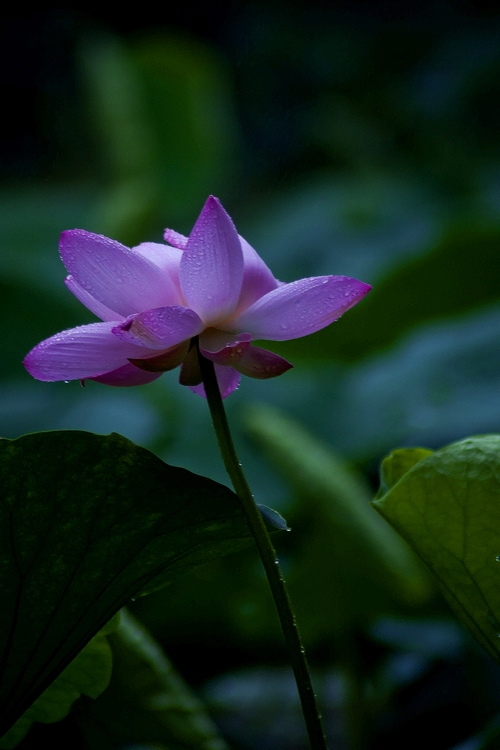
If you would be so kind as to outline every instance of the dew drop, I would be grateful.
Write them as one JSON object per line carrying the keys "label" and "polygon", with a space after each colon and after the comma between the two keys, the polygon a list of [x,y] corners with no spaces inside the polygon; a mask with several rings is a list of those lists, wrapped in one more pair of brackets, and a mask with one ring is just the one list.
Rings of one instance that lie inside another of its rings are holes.
{"label": "dew drop", "polygon": [[500,562],[500,554],[498,555],[497,555],[495,559],[496,559],[497,562]]}

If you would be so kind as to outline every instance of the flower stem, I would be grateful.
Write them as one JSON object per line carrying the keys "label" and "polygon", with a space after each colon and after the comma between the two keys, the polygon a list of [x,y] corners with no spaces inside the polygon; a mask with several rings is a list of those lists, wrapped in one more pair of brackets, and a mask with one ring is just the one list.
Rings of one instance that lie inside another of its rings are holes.
{"label": "flower stem", "polygon": [[260,555],[274,600],[295,678],[302,706],[303,713],[312,750],[327,750],[326,740],[312,685],[305,653],[274,547],[248,484],[235,450],[217,380],[213,363],[201,355],[196,341],[200,369],[212,419],[223,461],[236,493],[241,502]]}

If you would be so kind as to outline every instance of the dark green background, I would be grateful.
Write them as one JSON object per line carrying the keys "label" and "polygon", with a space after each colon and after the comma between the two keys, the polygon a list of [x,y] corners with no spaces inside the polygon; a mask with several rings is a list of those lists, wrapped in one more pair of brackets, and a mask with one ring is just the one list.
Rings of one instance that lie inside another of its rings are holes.
{"label": "dark green background", "polygon": [[[281,553],[292,577],[306,547],[316,600],[304,582],[302,610],[313,665],[333,684],[346,652],[353,648],[361,682],[376,685],[379,702],[366,719],[368,748],[400,747],[407,736],[427,738],[431,719],[437,720],[436,747],[454,748],[500,710],[498,674],[456,628],[438,597],[411,606],[376,592],[368,605],[357,588],[350,591],[358,616],[343,635],[332,627],[320,595],[329,587],[332,564],[318,513],[299,487],[282,479],[244,427],[256,404],[277,406],[350,462],[376,487],[378,463],[388,450],[404,444],[436,448],[467,435],[500,430],[500,18],[477,3],[257,2],[184,3],[172,11],[135,7],[112,15],[96,5],[46,5],[31,13],[9,9],[0,32],[3,109],[0,146],[0,298],[3,344],[0,366],[0,433],[6,438],[41,429],[76,429],[121,433],[168,461],[225,482],[204,401],[178,385],[176,371],[141,389],[111,389],[92,383],[44,384],[33,381],[21,366],[25,353],[43,337],[93,318],[65,289],[56,247],[60,231],[75,227],[103,233],[129,244],[161,240],[164,225],[188,233],[208,193],[218,195],[240,231],[283,281],[324,273],[351,275],[374,285],[368,299],[322,333],[274,347],[296,365],[294,370],[271,382],[245,380],[226,405],[257,501],[279,508],[295,530],[281,542]],[[283,680],[281,642],[263,594],[263,579],[252,555],[244,553],[206,568],[134,606],[187,677],[218,707],[222,727],[236,748],[270,747],[302,748],[300,728],[287,738],[248,696],[252,686]],[[362,541],[349,559],[355,579],[364,577]],[[332,737],[340,730],[331,686],[327,725]],[[63,732],[62,725],[35,731]],[[261,671],[234,672],[259,665]]]}

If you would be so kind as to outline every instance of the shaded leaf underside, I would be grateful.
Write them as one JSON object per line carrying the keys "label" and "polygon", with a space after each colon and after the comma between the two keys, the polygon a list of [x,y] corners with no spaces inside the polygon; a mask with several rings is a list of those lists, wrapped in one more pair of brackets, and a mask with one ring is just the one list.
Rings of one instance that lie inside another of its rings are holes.
{"label": "shaded leaf underside", "polygon": [[2,616],[0,623],[0,736],[15,722],[104,624],[134,595],[154,590],[193,567],[250,544],[249,532],[234,494],[228,488],[179,468],[168,466],[152,454],[118,435],[101,436],[75,431],[34,434],[0,442],[0,589],[2,593]]}

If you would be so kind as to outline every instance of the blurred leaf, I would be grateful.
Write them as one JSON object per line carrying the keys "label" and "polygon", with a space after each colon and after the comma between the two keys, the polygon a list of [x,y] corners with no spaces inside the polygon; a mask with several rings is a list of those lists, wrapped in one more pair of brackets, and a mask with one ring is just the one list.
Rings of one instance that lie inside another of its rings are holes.
{"label": "blurred leaf", "polygon": [[302,277],[335,273],[351,276],[375,284],[411,257],[419,256],[435,244],[443,230],[442,199],[428,190],[424,190],[408,173],[393,171],[360,173],[322,173],[261,200],[261,204],[248,227],[241,225],[242,233],[261,254],[278,278],[289,281]]}
{"label": "blurred leaf", "polygon": [[210,49],[191,39],[153,36],[128,45],[113,37],[104,37],[83,48],[82,63],[87,80],[89,107],[95,118],[95,131],[114,178],[97,220],[103,233],[133,244],[144,240],[143,233],[160,219],[183,229],[190,228],[207,195],[220,192],[230,181],[235,164],[236,128],[227,72],[222,63]]}
{"label": "blurred leaf", "polygon": [[0,360],[0,377],[24,376],[27,378],[22,362],[29,350],[43,339],[54,333],[62,327],[67,328],[79,321],[70,305],[56,299],[49,293],[43,292],[15,281],[4,282],[0,279],[0,309],[7,334],[4,338],[2,356]]}
{"label": "blurred leaf", "polygon": [[[469,434],[479,434],[496,431],[500,418],[500,350],[498,346],[498,332],[500,328],[500,307],[496,305],[444,323],[430,324],[408,335],[397,347],[366,360],[345,371],[344,379],[334,378],[339,369],[326,365],[316,375],[316,400],[307,401],[304,418],[318,425],[323,434],[331,435],[335,446],[361,461],[373,462],[374,457],[386,454],[396,445],[425,445],[439,447]],[[306,400],[309,394],[293,394],[297,414],[302,400]],[[310,380],[314,373],[309,371],[306,375]]]}
{"label": "blurred leaf", "polygon": [[205,711],[202,703],[195,696],[177,673],[159,646],[139,623],[124,609],[119,629],[109,639],[113,654],[113,675],[108,689],[95,701],[82,701],[74,708],[89,750],[112,750],[133,744],[150,744],[170,750],[227,750],[227,745],[218,734],[215,726]]}
{"label": "blurred leaf", "polygon": [[170,467],[145,450],[116,435],[105,437],[75,431],[34,434],[12,441],[0,441],[0,496],[4,499],[0,511],[1,588],[3,597],[3,615],[0,625],[0,668],[2,675],[0,690],[0,735],[5,733],[110,618],[135,594],[155,590],[195,566],[249,545],[249,533],[234,495],[228,488],[178,468]]}
{"label": "blurred leaf", "polygon": [[73,226],[82,226],[89,211],[90,198],[87,190],[52,188],[45,187],[37,189],[10,191],[2,190],[0,201],[0,311],[4,325],[3,349],[0,361],[0,378],[22,377],[31,380],[24,371],[22,360],[29,350],[42,339],[62,329],[88,321],[94,317],[80,305],[64,286],[65,269],[60,261],[58,251],[58,241],[61,230]]}
{"label": "blurred leaf", "polygon": [[273,346],[274,350],[290,358],[305,357],[317,360],[333,358],[347,362],[354,361],[391,344],[402,336],[406,331],[431,320],[455,316],[499,300],[500,296],[500,264],[499,260],[500,230],[494,226],[487,228],[461,227],[444,238],[438,246],[426,256],[410,260],[379,282],[366,298],[334,324],[311,336]]}
{"label": "blurred leaf", "polygon": [[437,619],[421,618],[417,619],[403,618],[379,618],[370,628],[370,634],[376,641],[400,652],[415,653],[430,659],[457,659],[465,649],[465,633],[456,620],[451,617],[446,619],[442,618]]}
{"label": "blurred leaf", "polygon": [[410,544],[438,578],[445,596],[457,615],[489,653],[498,660],[500,656],[500,571],[497,560],[500,550],[499,507],[500,436],[488,435],[464,440],[439,450],[416,463],[385,495],[373,503],[374,507]]}
{"label": "blurred leaf", "polygon": [[0,740],[0,749],[5,750],[10,750],[16,746],[27,733],[34,722],[51,723],[59,721],[69,713],[74,702],[83,694],[95,699],[107,688],[111,677],[112,663],[112,656],[104,628],[92,639],[65,669]]}
{"label": "blurred leaf", "polygon": [[[369,502],[372,498],[370,490],[348,465],[330,449],[317,441],[294,422],[271,408],[260,406],[249,411],[246,420],[249,431],[293,488],[301,500],[299,511],[308,518],[311,526],[301,552],[295,556],[288,578],[292,599],[296,600],[299,619],[318,636],[347,627],[359,619],[363,620],[387,605],[388,595],[407,604],[420,602],[428,593],[427,583],[408,548],[372,514]],[[292,535],[296,528],[292,522]]]}

